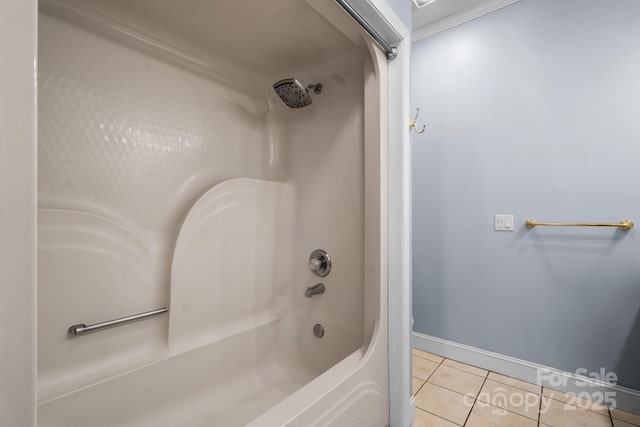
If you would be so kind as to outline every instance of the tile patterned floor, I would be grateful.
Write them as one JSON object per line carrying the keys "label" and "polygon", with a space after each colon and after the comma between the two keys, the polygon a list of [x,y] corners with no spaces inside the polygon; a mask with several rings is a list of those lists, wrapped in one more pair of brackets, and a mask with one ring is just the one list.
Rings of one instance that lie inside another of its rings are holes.
{"label": "tile patterned floor", "polygon": [[640,427],[640,416],[617,410],[610,410],[606,407],[596,403],[495,373],[419,350],[413,348],[413,391],[416,402],[416,417],[412,427],[539,427]]}

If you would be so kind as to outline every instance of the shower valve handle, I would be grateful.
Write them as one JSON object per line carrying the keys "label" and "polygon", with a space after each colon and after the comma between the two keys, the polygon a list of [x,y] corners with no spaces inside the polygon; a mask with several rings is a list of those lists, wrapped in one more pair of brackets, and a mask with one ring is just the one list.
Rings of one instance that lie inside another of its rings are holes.
{"label": "shower valve handle", "polygon": [[331,259],[326,251],[319,249],[314,250],[309,258],[308,265],[309,269],[313,272],[313,274],[319,277],[324,277],[328,275],[331,269]]}
{"label": "shower valve handle", "polygon": [[315,272],[321,269],[323,262],[319,259],[311,259],[309,262],[309,267],[311,271]]}

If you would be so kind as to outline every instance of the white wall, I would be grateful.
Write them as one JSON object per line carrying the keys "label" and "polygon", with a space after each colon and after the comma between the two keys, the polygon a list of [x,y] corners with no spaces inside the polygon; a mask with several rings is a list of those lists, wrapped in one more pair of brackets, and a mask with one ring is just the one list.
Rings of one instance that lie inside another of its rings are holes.
{"label": "white wall", "polygon": [[[412,107],[419,107],[428,132],[414,138],[414,246],[414,331],[574,372],[578,367],[596,371],[601,367],[619,374],[619,384],[640,390],[640,239],[638,229],[548,228],[525,229],[526,218],[551,221],[618,221],[628,218],[640,223],[639,171],[640,99],[640,3],[630,0],[606,2],[577,0],[525,0],[414,44],[412,55]],[[515,232],[493,232],[493,214],[515,214]]]}
{"label": "white wall", "polygon": [[35,243],[36,153],[35,69],[37,24],[37,2],[17,0],[0,2],[0,135],[0,243],[0,345],[0,425],[26,427],[35,425],[36,305]]}
{"label": "white wall", "polygon": [[[355,351],[371,339],[363,336],[365,286],[364,279],[364,150],[364,68],[361,59],[355,55],[343,61],[336,61],[331,75],[316,74],[311,80],[323,82],[323,92],[314,97],[314,103],[307,108],[294,110],[276,104],[279,120],[285,129],[287,182],[293,185],[295,196],[294,248],[291,261],[296,317],[296,331],[289,335],[298,341],[289,347],[299,348],[305,361],[322,371],[335,364],[345,356],[344,350]],[[308,269],[308,258],[314,249],[326,249],[332,260],[332,272],[322,279],[316,276]],[[325,294],[309,299],[304,296],[304,288],[323,282],[326,288]],[[326,336],[321,341],[309,333],[317,322],[325,327]]]}

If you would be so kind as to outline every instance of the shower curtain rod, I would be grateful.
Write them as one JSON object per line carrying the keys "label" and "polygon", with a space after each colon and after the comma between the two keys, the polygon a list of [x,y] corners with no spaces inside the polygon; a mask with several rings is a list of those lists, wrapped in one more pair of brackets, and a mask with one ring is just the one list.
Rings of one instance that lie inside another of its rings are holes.
{"label": "shower curtain rod", "polygon": [[395,59],[397,57],[398,51],[397,47],[392,46],[367,22],[365,18],[356,11],[352,6],[348,4],[347,0],[335,0],[346,12],[364,28],[367,32],[385,51],[388,59],[391,60]]}

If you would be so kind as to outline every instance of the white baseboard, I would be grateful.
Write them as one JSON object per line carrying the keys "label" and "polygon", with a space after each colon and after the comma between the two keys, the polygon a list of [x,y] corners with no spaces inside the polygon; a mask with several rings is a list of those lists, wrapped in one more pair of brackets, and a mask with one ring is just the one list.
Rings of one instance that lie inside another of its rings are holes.
{"label": "white baseboard", "polygon": [[600,396],[608,396],[618,409],[634,413],[640,414],[640,392],[629,388],[583,376],[523,360],[415,332],[412,332],[412,344],[413,348],[419,349],[521,380],[553,389],[578,395],[585,392],[594,397],[593,401],[598,401]]}

